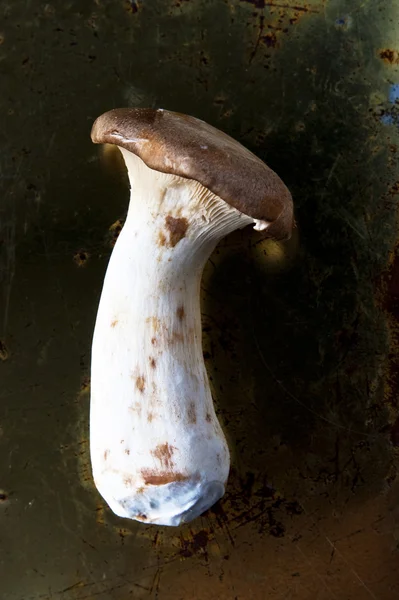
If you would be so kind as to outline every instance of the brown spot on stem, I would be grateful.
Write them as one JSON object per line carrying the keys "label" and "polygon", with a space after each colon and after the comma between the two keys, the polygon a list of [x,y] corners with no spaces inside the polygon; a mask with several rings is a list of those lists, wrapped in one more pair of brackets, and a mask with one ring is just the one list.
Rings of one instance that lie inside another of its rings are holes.
{"label": "brown spot on stem", "polygon": [[147,420],[150,424],[153,421],[154,417],[155,416],[153,412],[149,412],[147,416]]}
{"label": "brown spot on stem", "polygon": [[157,339],[156,337],[152,337],[151,339],[151,343],[153,346],[157,345]]}
{"label": "brown spot on stem", "polygon": [[172,458],[175,448],[166,442],[166,443],[158,445],[155,450],[151,451],[151,454],[160,461],[163,468],[170,470],[174,465]]}
{"label": "brown spot on stem", "polygon": [[111,324],[111,328],[113,328],[118,324],[118,320],[116,319],[112,321]]}
{"label": "brown spot on stem", "polygon": [[139,393],[144,393],[145,387],[145,377],[142,375],[141,375],[136,378],[136,388],[141,392]]}
{"label": "brown spot on stem", "polygon": [[147,519],[148,518],[146,514],[142,513],[137,513],[139,514],[135,515],[135,519],[141,521],[145,522]]}
{"label": "brown spot on stem", "polygon": [[155,361],[154,357],[149,357],[149,362],[152,369],[155,369],[156,367],[156,359]]}
{"label": "brown spot on stem", "polygon": [[188,222],[186,218],[175,218],[170,215],[168,215],[165,220],[165,225],[169,232],[169,246],[174,247],[185,237],[188,226]]}
{"label": "brown spot on stem", "polygon": [[183,320],[185,316],[185,311],[183,306],[179,306],[177,309],[176,313],[179,320],[179,321],[183,321]]}
{"label": "brown spot on stem", "polygon": [[106,461],[108,458],[110,451],[111,450],[107,449],[104,452],[104,460]]}
{"label": "brown spot on stem", "polygon": [[197,422],[197,418],[196,411],[195,403],[191,401],[192,402],[189,402],[187,410],[187,417],[188,421],[190,424],[194,424]]}
{"label": "brown spot on stem", "polygon": [[[140,402],[136,402],[130,406],[129,409],[130,410],[135,413],[136,413],[140,418],[142,410],[142,406]],[[121,443],[125,442],[123,441],[125,440],[121,440]]]}
{"label": "brown spot on stem", "polygon": [[175,332],[172,332],[168,338],[168,341],[169,345],[172,345],[178,342],[180,342],[180,343],[184,341],[184,337],[182,333],[174,331]]}
{"label": "brown spot on stem", "polygon": [[130,476],[126,476],[123,481],[124,485],[127,487],[133,487],[133,478]]}
{"label": "brown spot on stem", "polygon": [[146,485],[165,485],[171,483],[183,481],[187,480],[189,476],[186,476],[181,473],[175,473],[171,471],[160,472],[154,471],[147,469],[141,471],[144,481]]}
{"label": "brown spot on stem", "polygon": [[167,242],[165,234],[163,232],[159,232],[158,237],[158,245],[162,247],[166,246],[166,242]]}
{"label": "brown spot on stem", "polygon": [[157,334],[160,329],[161,325],[160,319],[158,317],[152,316],[147,318],[146,319],[146,323],[148,323],[152,329],[155,334]]}

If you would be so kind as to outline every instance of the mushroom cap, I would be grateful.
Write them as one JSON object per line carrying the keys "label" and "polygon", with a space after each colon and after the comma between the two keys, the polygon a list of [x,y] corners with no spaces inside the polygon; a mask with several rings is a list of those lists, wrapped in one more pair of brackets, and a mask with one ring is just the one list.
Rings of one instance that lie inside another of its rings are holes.
{"label": "mushroom cap", "polygon": [[92,127],[91,136],[94,143],[108,143],[122,147],[140,157],[147,166],[157,171],[175,175],[197,181],[237,210],[257,220],[265,221],[270,224],[265,231],[265,236],[277,239],[289,239],[294,225],[292,197],[288,189],[277,174],[250,151],[228,135],[199,119],[179,113],[161,109],[143,108],[119,108],[108,111],[97,118]]}

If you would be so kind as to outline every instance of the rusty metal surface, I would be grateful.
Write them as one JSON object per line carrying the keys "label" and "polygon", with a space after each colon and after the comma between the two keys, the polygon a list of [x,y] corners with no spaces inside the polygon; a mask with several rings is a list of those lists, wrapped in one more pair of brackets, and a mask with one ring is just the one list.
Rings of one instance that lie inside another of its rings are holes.
{"label": "rusty metal surface", "polygon": [[[354,0],[273,1],[255,0],[175,0],[29,2],[17,0],[0,5],[0,597],[6,600],[245,599],[395,599],[399,596],[398,369],[398,265],[397,250],[399,47],[397,41],[398,3]],[[267,243],[245,231],[226,238],[208,263],[202,287],[204,351],[218,413],[232,452],[232,468],[226,497],[203,517],[179,530],[149,526],[116,518],[105,505],[92,484],[88,449],[89,368],[91,336],[105,268],[127,206],[126,176],[116,163],[106,161],[90,141],[90,125],[99,114],[115,106],[160,106],[198,116],[236,137],[275,169],[291,189],[297,209],[298,235],[286,245]]]}

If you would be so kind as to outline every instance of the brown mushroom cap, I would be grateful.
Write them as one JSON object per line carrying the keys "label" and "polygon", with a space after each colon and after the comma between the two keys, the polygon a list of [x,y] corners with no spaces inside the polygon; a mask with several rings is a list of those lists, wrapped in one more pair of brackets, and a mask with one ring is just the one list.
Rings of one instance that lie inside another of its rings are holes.
{"label": "brown mushroom cap", "polygon": [[100,116],[93,124],[91,136],[94,143],[108,143],[120,146],[140,157],[147,166],[160,172],[172,174],[197,181],[239,211],[255,219],[272,223],[265,232],[266,236],[278,239],[290,238],[294,222],[292,198],[290,192],[276,173],[250,151],[228,135],[199,119],[179,113],[158,109],[134,108],[112,109]]}

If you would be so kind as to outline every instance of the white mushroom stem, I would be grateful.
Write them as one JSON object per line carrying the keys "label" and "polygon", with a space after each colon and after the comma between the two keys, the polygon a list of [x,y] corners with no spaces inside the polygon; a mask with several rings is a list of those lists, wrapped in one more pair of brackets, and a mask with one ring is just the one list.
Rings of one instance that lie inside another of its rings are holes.
{"label": "white mushroom stem", "polygon": [[229,471],[229,452],[225,438],[215,413],[202,353],[200,299],[200,283],[204,265],[218,241],[229,232],[255,222],[252,218],[245,216],[195,181],[157,172],[147,167],[141,159],[121,148],[127,166],[132,190],[128,215],[109,262],[98,311],[92,348],[90,438],[93,473],[97,488],[113,511],[120,516],[165,525],[176,525],[200,515],[222,496]]}

